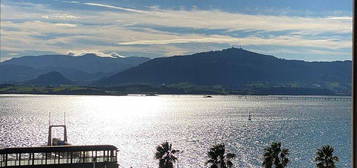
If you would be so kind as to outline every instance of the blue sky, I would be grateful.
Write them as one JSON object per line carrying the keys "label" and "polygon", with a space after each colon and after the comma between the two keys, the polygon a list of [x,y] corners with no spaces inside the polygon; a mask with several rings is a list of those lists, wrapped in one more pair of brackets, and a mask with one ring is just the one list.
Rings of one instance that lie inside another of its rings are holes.
{"label": "blue sky", "polygon": [[119,55],[124,56],[143,56],[152,58],[166,56],[189,54],[203,51],[218,50],[234,46],[241,46],[246,49],[260,53],[273,55],[281,58],[314,61],[352,60],[352,0],[216,0],[103,0],[99,1],[79,0],[74,1],[68,0],[1,0],[1,59],[5,60],[26,55],[57,54],[69,54],[79,55],[90,52],[103,56]]}

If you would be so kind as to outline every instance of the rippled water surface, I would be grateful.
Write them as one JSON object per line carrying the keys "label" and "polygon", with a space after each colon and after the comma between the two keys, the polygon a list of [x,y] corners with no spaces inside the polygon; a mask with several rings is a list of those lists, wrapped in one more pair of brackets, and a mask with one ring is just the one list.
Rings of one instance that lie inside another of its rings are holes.
{"label": "rippled water surface", "polygon": [[[277,99],[273,96],[213,96],[213,98],[203,98],[203,96],[179,96],[173,95],[145,96],[72,96],[32,95],[0,95],[0,146],[6,147],[23,146],[37,146],[47,143],[48,113],[52,112],[52,123],[61,125],[64,111],[66,113],[69,141],[73,144],[113,144],[119,148],[119,164],[126,168],[131,166],[135,168],[157,167],[157,162],[154,158],[155,147],[162,142],[167,141],[172,142],[174,148],[184,151],[179,157],[179,164],[181,168],[188,167],[196,168],[205,167],[206,154],[210,146],[221,142],[225,143],[229,151],[238,155],[234,165],[247,168],[260,166],[264,147],[268,145],[273,141],[281,141],[283,146],[290,149],[290,167],[298,168],[305,167],[314,167],[312,158],[317,148],[328,143],[335,147],[336,153],[340,158],[339,167],[347,168],[351,166],[351,101],[315,99]],[[247,120],[247,113],[252,113],[252,121]],[[56,130],[56,135],[60,136],[60,130]]]}

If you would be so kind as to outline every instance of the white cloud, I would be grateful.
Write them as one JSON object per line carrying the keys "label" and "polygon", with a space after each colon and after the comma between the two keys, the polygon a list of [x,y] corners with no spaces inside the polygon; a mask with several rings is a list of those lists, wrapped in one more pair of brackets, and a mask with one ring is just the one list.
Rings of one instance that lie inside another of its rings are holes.
{"label": "white cloud", "polygon": [[67,55],[79,56],[90,53],[95,54],[98,56],[105,57],[114,57],[112,58],[119,57],[124,58],[125,56],[118,54],[120,53],[112,52],[104,52],[99,50],[87,49],[84,49],[80,50],[71,50],[67,51]]}
{"label": "white cloud", "polygon": [[78,26],[74,24],[62,23],[56,23],[53,25],[64,27],[76,27]]}
{"label": "white cloud", "polygon": [[55,20],[59,19],[57,20],[68,20],[79,19],[80,17],[68,14],[51,14],[53,15],[48,15],[40,16],[45,19]]}
{"label": "white cloud", "polygon": [[[1,25],[1,41],[3,50],[14,51],[31,50],[36,49],[61,53],[87,51],[98,53],[103,53],[110,57],[110,52],[118,51],[129,52],[143,52],[152,54],[170,55],[185,54],[203,50],[197,48],[179,47],[174,45],[189,43],[211,45],[204,50],[216,49],[212,44],[218,44],[269,45],[274,45],[278,48],[287,47],[313,47],[331,49],[352,48],[352,41],[345,35],[351,33],[352,27],[351,17],[332,16],[320,18],[306,17],[251,15],[236,13],[232,13],[216,10],[172,10],[153,8],[146,10],[140,10],[96,3],[81,3],[88,6],[94,6],[118,10],[83,12],[85,11],[54,10],[42,5],[33,5],[29,3],[28,7],[3,5]],[[259,34],[252,34],[243,38],[238,38],[232,35],[233,31],[254,31],[259,30]],[[173,31],[156,30],[152,27],[161,27],[187,28],[187,32],[181,33]],[[222,30],[226,35],[200,33],[200,29]],[[320,37],[321,33],[342,34],[344,38],[328,36]],[[35,36],[44,37],[50,34],[64,34],[44,40]],[[282,35],[274,35],[273,31],[288,31]],[[189,32],[192,28],[196,33]],[[342,54],[336,52],[336,56]],[[18,23],[19,19],[24,21]],[[71,2],[79,4],[80,2]],[[263,34],[268,36],[259,36]]]}
{"label": "white cloud", "polygon": [[345,17],[337,16],[333,16],[331,17],[327,17],[327,19],[337,20],[341,20],[352,21],[353,18],[352,17],[348,17],[344,16]]}
{"label": "white cloud", "polygon": [[103,4],[95,3],[83,3],[83,4],[91,6],[95,6],[107,8],[113,9],[117,9],[129,12],[143,13],[147,13],[144,11],[138,10],[129,8],[125,8],[116,6]]}
{"label": "white cloud", "polygon": [[68,3],[79,4],[81,2],[77,1],[64,1],[62,2]]}

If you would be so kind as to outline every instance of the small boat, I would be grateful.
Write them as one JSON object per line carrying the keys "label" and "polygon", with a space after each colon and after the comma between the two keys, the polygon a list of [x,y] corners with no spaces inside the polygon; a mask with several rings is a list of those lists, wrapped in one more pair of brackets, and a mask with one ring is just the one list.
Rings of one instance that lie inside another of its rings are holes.
{"label": "small boat", "polygon": [[202,97],[206,98],[212,98],[212,96],[208,95],[206,95]]}
{"label": "small boat", "polygon": [[251,121],[251,114],[249,112],[248,116],[248,120]]}
{"label": "small boat", "polygon": [[145,94],[145,96],[157,96],[157,94],[153,93],[149,93]]}

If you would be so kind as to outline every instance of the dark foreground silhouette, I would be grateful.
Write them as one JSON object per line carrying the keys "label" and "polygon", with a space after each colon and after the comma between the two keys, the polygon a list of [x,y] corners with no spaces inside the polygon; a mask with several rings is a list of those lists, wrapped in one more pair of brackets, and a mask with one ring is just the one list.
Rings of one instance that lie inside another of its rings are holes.
{"label": "dark foreground silhouette", "polygon": [[[272,144],[264,149],[262,164],[262,167],[267,168],[284,168],[288,166],[291,162],[288,157],[289,155],[289,150],[286,148],[282,148],[281,142],[272,142]],[[236,154],[232,153],[228,153],[224,144],[213,145],[207,153],[208,160],[204,164],[210,168],[230,168],[234,167],[233,160],[236,159]],[[178,163],[179,158],[178,154],[183,152],[172,148],[172,144],[168,142],[164,142],[156,147],[155,159],[159,160],[159,168],[174,168]],[[339,160],[337,156],[334,156],[334,148],[328,145],[325,145],[318,149],[314,158],[315,163],[317,168],[336,168],[336,164]]]}

